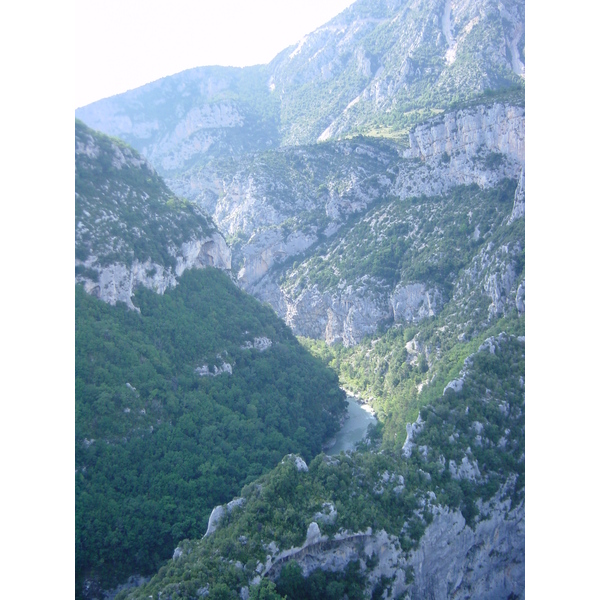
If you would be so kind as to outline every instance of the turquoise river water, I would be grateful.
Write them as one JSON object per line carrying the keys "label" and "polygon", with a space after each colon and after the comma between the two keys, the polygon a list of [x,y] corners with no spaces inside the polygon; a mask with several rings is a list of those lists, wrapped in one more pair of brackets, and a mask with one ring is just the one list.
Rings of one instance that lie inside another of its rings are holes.
{"label": "turquoise river water", "polygon": [[325,451],[326,454],[332,456],[345,451],[353,450],[357,443],[361,441],[365,436],[369,425],[377,423],[377,420],[373,413],[373,410],[367,405],[361,404],[352,396],[347,394],[348,408],[348,416],[339,432],[335,435],[335,443]]}

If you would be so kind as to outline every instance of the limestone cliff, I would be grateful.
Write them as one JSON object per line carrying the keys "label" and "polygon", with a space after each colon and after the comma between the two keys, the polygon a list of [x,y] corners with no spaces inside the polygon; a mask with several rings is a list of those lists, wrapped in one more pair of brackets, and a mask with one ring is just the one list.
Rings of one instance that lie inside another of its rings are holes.
{"label": "limestone cliff", "polygon": [[[417,549],[407,554],[401,548],[398,536],[389,534],[384,530],[374,531],[370,528],[363,532],[337,534],[333,539],[321,536],[317,523],[312,523],[303,546],[272,555],[261,575],[276,580],[283,565],[292,559],[299,564],[305,577],[318,569],[325,571],[343,571],[351,561],[359,561],[363,570],[369,572],[365,592],[370,595],[383,578],[387,582],[385,598],[396,598],[404,594],[413,600],[438,599],[466,600],[470,598],[506,598],[514,594],[517,598],[524,588],[525,577],[524,546],[525,513],[523,503],[512,507],[510,499],[505,498],[506,493],[514,482],[510,482],[489,501],[481,504],[480,511],[486,518],[473,526],[469,526],[460,512],[432,505],[433,521],[426,529]],[[374,568],[368,570],[367,562],[376,564]]]}
{"label": "limestone cliff", "polygon": [[[445,114],[415,128],[409,137],[409,147],[401,152],[394,144],[373,140],[347,141],[253,155],[237,162],[221,162],[170,181],[172,188],[196,201],[209,212],[234,245],[233,266],[242,287],[273,307],[298,334],[352,344],[376,330],[378,324],[391,320],[415,321],[436,314],[445,301],[433,281],[403,281],[388,286],[365,270],[349,281],[337,273],[335,289],[323,289],[323,285],[296,286],[310,269],[308,263],[317,252],[327,261],[329,256],[345,247],[346,223],[360,215],[360,223],[371,223],[371,231],[377,221],[399,222],[391,202],[423,197],[431,198],[450,194],[458,186],[478,185],[483,190],[498,187],[504,179],[520,180],[511,222],[523,214],[524,196],[524,112],[521,106],[493,103]],[[515,274],[508,270],[497,285],[490,280],[488,294],[493,300],[498,284],[509,296]],[[440,215],[428,212],[426,216],[414,214],[407,223],[415,232]],[[378,242],[369,239],[364,241],[374,254],[378,249]],[[409,234],[421,244],[432,242],[419,234]],[[479,222],[472,235],[477,240],[484,225]],[[394,234],[388,226],[376,239]],[[298,259],[298,268],[290,263]],[[289,282],[282,286],[282,277]]]}

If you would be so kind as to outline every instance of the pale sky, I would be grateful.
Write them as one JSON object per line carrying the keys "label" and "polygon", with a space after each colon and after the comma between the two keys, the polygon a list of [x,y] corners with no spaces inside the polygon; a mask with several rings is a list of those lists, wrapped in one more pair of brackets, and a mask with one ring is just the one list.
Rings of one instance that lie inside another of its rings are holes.
{"label": "pale sky", "polygon": [[205,65],[245,66],[269,62],[274,56],[338,14],[355,0],[178,0],[80,0],[74,4],[75,53],[74,107],[82,106],[189,68]]}

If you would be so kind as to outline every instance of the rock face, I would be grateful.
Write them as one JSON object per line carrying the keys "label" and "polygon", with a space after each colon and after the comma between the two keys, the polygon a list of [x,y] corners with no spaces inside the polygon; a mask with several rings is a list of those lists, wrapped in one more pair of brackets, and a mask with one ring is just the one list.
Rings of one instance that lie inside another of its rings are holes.
{"label": "rock face", "polygon": [[142,263],[136,260],[129,266],[122,263],[118,263],[105,266],[97,266],[98,257],[92,255],[84,261],[76,261],[76,266],[81,266],[97,272],[97,281],[80,276],[77,281],[82,282],[87,293],[91,294],[112,305],[123,301],[131,309],[138,310],[131,300],[134,295],[135,288],[141,285],[162,295],[168,288],[177,285],[177,279],[186,269],[210,266],[226,270],[231,269],[231,252],[222,236],[215,232],[209,237],[184,243],[175,253],[176,265],[175,269],[148,260]]}
{"label": "rock face", "polygon": [[[395,598],[405,593],[411,598],[422,600],[429,598],[443,599],[496,598],[519,597],[524,588],[524,505],[512,506],[510,499],[502,499],[507,489],[502,489],[491,501],[481,504],[480,512],[485,517],[473,527],[468,526],[460,512],[433,506],[434,518],[426,529],[417,549],[406,555],[400,547],[398,538],[384,530],[337,534],[331,539],[322,536],[316,522],[310,524],[303,547],[290,549],[275,555],[262,575],[275,580],[286,562],[293,559],[299,564],[305,577],[317,569],[340,572],[352,561],[359,560],[362,569],[368,572],[367,594],[372,593],[378,582],[385,577],[389,582],[388,597]],[[376,566],[367,571],[366,560],[374,562]]]}
{"label": "rock face", "polygon": [[438,312],[442,304],[442,297],[438,290],[427,290],[424,284],[420,283],[416,283],[403,286],[399,285],[395,288],[390,299],[391,304],[395,321],[415,322],[427,317],[433,316]]}
{"label": "rock face", "polygon": [[418,126],[409,134],[410,148],[404,152],[404,157],[409,158],[429,159],[436,156],[458,154],[474,156],[484,148],[492,152],[500,153],[511,159],[523,163],[525,154],[524,127],[524,109],[520,107],[500,104],[495,104],[490,107],[482,106],[446,114],[430,123]]}
{"label": "rock face", "polygon": [[414,441],[414,437],[420,432],[423,426],[423,422],[420,413],[415,423],[407,423],[406,428],[406,439],[403,445],[402,450],[403,456],[410,458],[412,454],[412,450],[416,445]]}
{"label": "rock face", "polygon": [[280,231],[268,230],[251,237],[247,245],[242,249],[243,265],[238,274],[238,281],[242,287],[247,288],[262,278],[267,272],[272,267],[278,262],[284,262],[289,256],[294,256],[308,249],[317,239],[316,235],[307,235],[299,231],[291,234],[284,239],[284,234]]}
{"label": "rock face", "polygon": [[231,269],[231,253],[224,239],[198,207],[175,198],[149,164],[132,149],[120,142],[97,133],[78,122],[76,128],[76,281],[83,284],[86,291],[109,303],[124,302],[130,308],[137,310],[132,301],[135,288],[141,285],[161,294],[170,287],[176,285],[177,279],[186,269],[209,266],[227,270]]}
{"label": "rock face", "polygon": [[[209,172],[194,175],[196,200],[211,211],[219,224],[238,240],[235,253],[240,285],[258,298],[269,303],[297,334],[352,346],[385,322],[415,322],[438,313],[446,302],[434,283],[407,281],[391,286],[374,277],[366,270],[350,281],[337,274],[336,286],[313,284],[298,286],[311,270],[304,257],[319,253],[327,263],[331,254],[343,252],[347,231],[343,226],[352,215],[361,214],[362,223],[369,223],[372,237],[365,241],[373,254],[379,250],[378,242],[397,233],[392,231],[373,232],[377,224],[399,218],[386,207],[374,212],[368,210],[382,194],[399,200],[448,194],[458,186],[478,185],[483,189],[493,188],[506,178],[519,181],[509,225],[523,213],[524,193],[524,117],[522,108],[501,104],[450,113],[414,130],[403,158],[389,150],[389,146],[363,141],[359,143],[341,142],[324,149],[279,152],[285,164],[303,161],[299,172],[307,177],[302,183],[280,176],[274,180],[263,159],[254,158],[250,163],[225,176],[217,186]],[[518,244],[501,250],[506,256],[488,256],[484,248],[471,269],[470,287],[477,281],[492,302],[491,313],[499,314],[512,305],[520,279],[515,257],[524,247]],[[307,180],[315,173],[317,159],[329,160],[341,174],[342,192],[321,186],[317,191]],[[439,213],[426,216],[413,214],[406,222],[410,239],[428,220],[439,219]],[[479,241],[482,235],[479,223],[473,234],[473,241]],[[289,264],[297,256],[299,268]],[[289,199],[284,205],[280,200],[282,195]]]}
{"label": "rock face", "polygon": [[[267,148],[278,142],[277,127],[257,114],[270,100],[267,88],[260,85],[264,78],[264,67],[250,67],[245,69],[226,67],[202,67],[193,69],[153,82],[135,90],[93,103],[76,111],[76,116],[91,127],[125,140],[152,162],[162,175],[167,175],[219,155],[239,154],[243,152]],[[250,107],[247,99],[251,95],[257,104]],[[224,100],[223,93],[230,97]]]}
{"label": "rock face", "polygon": [[520,175],[519,182],[515,195],[513,210],[510,217],[508,222],[509,224],[516,220],[520,218],[524,218],[525,214],[525,169],[523,168]]}
{"label": "rock face", "polygon": [[226,513],[229,513],[236,508],[241,508],[245,503],[245,498],[237,498],[224,505],[216,506],[212,511],[208,523],[207,530],[204,537],[210,536],[217,528],[221,520]]}
{"label": "rock face", "polygon": [[391,320],[401,322],[417,322],[426,317],[436,315],[442,305],[442,299],[439,291],[426,289],[424,284],[399,285],[391,291],[365,276],[357,285],[349,285],[341,289],[323,292],[315,285],[306,288],[296,297],[278,286],[267,281],[259,285],[249,288],[250,292],[261,300],[268,302],[293,330],[297,334],[318,339],[323,339],[329,344],[340,342],[347,346],[355,345],[365,335],[374,333],[380,323]]}
{"label": "rock face", "polygon": [[466,525],[461,513],[444,511],[436,516],[422,538],[420,546],[408,563],[413,567],[415,580],[410,587],[411,597],[416,599],[435,598],[506,598],[514,594],[517,598],[523,592],[525,580],[524,549],[524,506],[511,507],[510,501],[492,509],[486,503],[487,518],[472,529]]}

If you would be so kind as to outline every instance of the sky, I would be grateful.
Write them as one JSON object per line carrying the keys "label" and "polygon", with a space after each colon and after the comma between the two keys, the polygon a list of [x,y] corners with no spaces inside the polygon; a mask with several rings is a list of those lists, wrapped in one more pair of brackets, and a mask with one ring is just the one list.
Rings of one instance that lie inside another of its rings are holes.
{"label": "sky", "polygon": [[351,4],[354,0],[228,0],[168,0],[80,0],[74,4],[74,45],[77,50],[72,57],[75,62],[74,108],[117,94],[189,68],[206,65],[243,66],[267,63],[281,51],[331,19]]}

